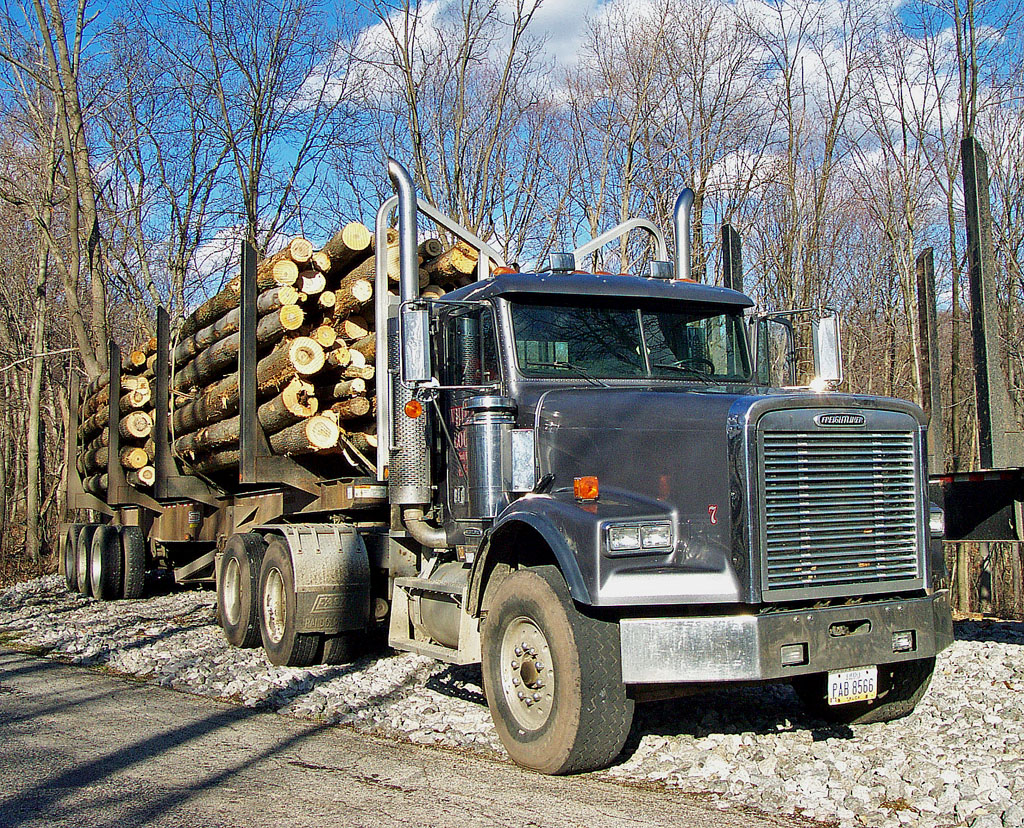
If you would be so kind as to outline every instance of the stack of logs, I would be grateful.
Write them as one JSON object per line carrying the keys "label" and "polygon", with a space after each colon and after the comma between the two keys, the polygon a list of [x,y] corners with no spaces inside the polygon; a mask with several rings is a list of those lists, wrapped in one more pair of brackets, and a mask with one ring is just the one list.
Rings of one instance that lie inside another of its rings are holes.
{"label": "stack of logs", "polygon": [[[374,297],[375,283],[374,237],[365,226],[357,222],[348,224],[319,250],[304,238],[295,238],[285,248],[257,265],[257,417],[272,454],[293,457],[325,478],[373,471],[376,437]],[[235,279],[184,319],[172,338],[170,365],[171,409],[169,419],[171,452],[184,472],[228,480],[239,464],[239,418],[240,278]],[[154,483],[151,392],[155,341],[132,353],[123,369],[120,431],[120,461],[132,486],[149,487]],[[105,493],[108,436],[109,386],[101,378],[89,385],[81,411],[79,470],[88,492]],[[437,239],[428,239],[419,245],[421,295],[436,298],[475,279],[476,253],[459,244],[447,249]],[[389,230],[387,258],[390,292],[398,291],[399,263],[397,234]]]}
{"label": "stack of logs", "polygon": [[[156,340],[152,337],[139,348],[130,352],[122,368],[119,418],[116,424],[120,438],[119,462],[125,470],[127,482],[139,488],[150,488],[155,482],[153,426],[153,389]],[[85,490],[100,497],[104,496],[108,488],[108,462],[110,438],[109,372],[105,372],[87,387],[79,414],[78,444],[81,449],[76,462]]]}

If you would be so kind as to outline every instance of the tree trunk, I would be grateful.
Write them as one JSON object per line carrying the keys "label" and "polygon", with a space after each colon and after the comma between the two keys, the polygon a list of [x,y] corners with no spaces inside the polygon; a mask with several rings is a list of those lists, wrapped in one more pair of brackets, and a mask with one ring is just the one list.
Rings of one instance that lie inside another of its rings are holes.
{"label": "tree trunk", "polygon": [[288,456],[307,454],[337,446],[340,434],[339,427],[330,419],[321,415],[316,415],[286,428],[270,436],[270,444],[273,451],[277,454]]}

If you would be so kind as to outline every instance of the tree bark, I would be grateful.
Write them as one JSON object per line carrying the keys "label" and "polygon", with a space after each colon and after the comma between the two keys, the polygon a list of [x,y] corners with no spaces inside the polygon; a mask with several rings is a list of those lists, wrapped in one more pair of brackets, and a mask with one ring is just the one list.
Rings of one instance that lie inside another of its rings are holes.
{"label": "tree bark", "polygon": [[330,419],[321,415],[315,415],[271,435],[269,439],[272,450],[277,454],[288,456],[307,454],[336,446],[340,435],[339,427]]}

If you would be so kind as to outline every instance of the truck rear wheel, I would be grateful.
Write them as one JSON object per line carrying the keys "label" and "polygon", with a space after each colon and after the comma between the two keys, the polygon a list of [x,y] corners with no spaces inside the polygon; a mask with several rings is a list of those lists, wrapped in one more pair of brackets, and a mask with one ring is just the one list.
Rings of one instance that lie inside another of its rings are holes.
{"label": "truck rear wheel", "polygon": [[256,533],[233,534],[228,540],[221,558],[217,581],[218,605],[221,625],[229,644],[236,647],[251,648],[258,646],[261,642],[258,595],[260,570],[266,546],[264,539]]}
{"label": "truck rear wheel", "polygon": [[81,594],[87,596],[91,595],[89,572],[90,564],[91,543],[95,531],[99,528],[99,524],[85,524],[78,534],[75,544],[75,557],[76,591]]}
{"label": "truck rear wheel", "polygon": [[268,541],[263,558],[259,580],[260,610],[260,628],[263,646],[271,663],[280,666],[305,667],[315,663],[321,641],[318,634],[296,632],[297,613],[294,574],[290,553],[281,538],[273,538]]}
{"label": "truck rear wheel", "polygon": [[120,531],[123,579],[122,594],[125,599],[137,599],[142,597],[144,589],[146,565],[146,542],[141,528],[137,526],[123,526]]}
{"label": "truck rear wheel", "polygon": [[92,594],[99,600],[112,600],[120,597],[122,588],[122,552],[118,528],[111,525],[99,525],[93,534],[90,547],[89,582]]}
{"label": "truck rear wheel", "polygon": [[359,629],[359,631],[350,631],[324,636],[321,664],[334,665],[346,664],[356,660],[361,655],[367,632]]}
{"label": "truck rear wheel", "polygon": [[69,592],[75,592],[77,588],[77,538],[85,524],[75,523],[69,525],[65,531],[63,543],[61,550],[61,566],[65,584]]}
{"label": "truck rear wheel", "polygon": [[926,693],[934,671],[935,657],[878,666],[878,697],[872,700],[841,705],[829,705],[827,701],[827,674],[821,673],[798,677],[793,680],[794,690],[809,713],[826,721],[848,724],[865,724],[890,721],[909,715]]}
{"label": "truck rear wheel", "polygon": [[482,630],[482,653],[484,686],[492,718],[504,746],[516,763],[543,773],[564,774],[598,769],[609,765],[622,749],[631,727],[634,706],[622,683],[618,625],[586,616],[576,608],[561,573],[553,566],[543,566],[512,572],[496,586]]}

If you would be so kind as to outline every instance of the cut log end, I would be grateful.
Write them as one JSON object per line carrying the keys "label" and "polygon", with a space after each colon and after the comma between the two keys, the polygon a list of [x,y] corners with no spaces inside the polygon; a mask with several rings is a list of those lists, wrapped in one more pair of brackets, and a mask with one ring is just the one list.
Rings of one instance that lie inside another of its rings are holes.
{"label": "cut log end", "polygon": [[310,376],[316,374],[325,366],[325,354],[322,346],[314,339],[304,336],[295,338],[291,343],[289,349],[289,360],[296,372],[301,376]]}

